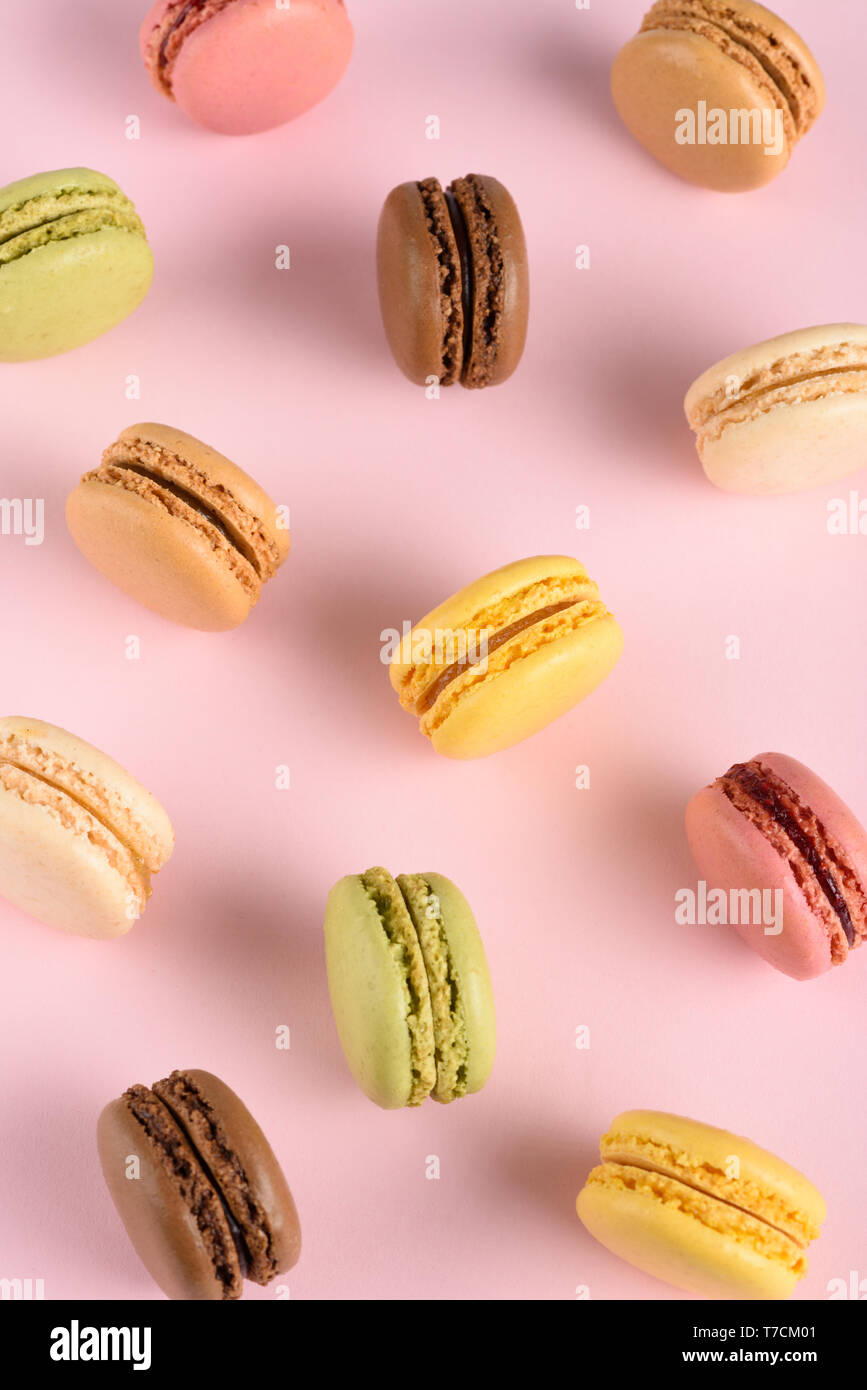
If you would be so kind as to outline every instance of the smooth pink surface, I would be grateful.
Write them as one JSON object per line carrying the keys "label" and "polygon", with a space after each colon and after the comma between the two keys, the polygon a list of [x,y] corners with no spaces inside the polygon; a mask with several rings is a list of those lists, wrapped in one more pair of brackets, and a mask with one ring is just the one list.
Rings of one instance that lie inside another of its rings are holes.
{"label": "smooth pink surface", "polygon": [[[3,495],[46,499],[45,544],[1,536],[4,708],[60,722],[126,762],[166,803],[178,841],[143,922],[117,944],[68,939],[2,907],[3,962],[0,1274],[45,1278],[47,1297],[160,1297],[126,1241],[98,1172],[94,1132],[99,1109],[126,1086],[190,1065],[215,1071],[244,1098],[283,1160],[305,1231],[303,1257],[287,1281],[293,1297],[562,1298],[681,1298],[607,1253],[579,1225],[573,1203],[612,1116],[635,1105],[679,1112],[750,1136],[804,1170],[827,1198],[829,1217],[796,1298],[825,1298],[828,1281],[865,1268],[864,1113],[866,951],[807,986],[771,971],[726,928],[677,926],[674,892],[697,881],[682,827],[685,802],[743,751],[782,746],[821,771],[856,813],[867,814],[864,747],[866,536],[828,533],[827,500],[867,492],[867,472],[817,493],[763,500],[725,496],[705,481],[680,404],[691,379],[731,350],[803,324],[862,318],[864,5],[786,0],[785,15],[812,43],[828,77],[829,107],[777,183],[731,198],[687,187],[655,165],[621,127],[607,94],[610,59],[641,21],[642,0],[575,7],[562,0],[442,0],[438,8],[374,0],[353,7],[358,49],[343,83],[302,121],[248,141],[221,140],[188,124],[148,85],[135,43],[141,8],[130,0],[94,0],[86,9],[32,1],[4,17],[7,67],[0,108],[16,138],[1,177],[82,163],[115,175],[143,213],[157,261],[153,288],[140,310],[106,337],[63,358],[2,368]],[[499,1017],[499,1057],[485,1091],[446,1108],[381,1113],[353,1086],[329,1012],[322,937],[324,899],[336,878],[378,862],[398,872],[434,868],[455,879],[472,904],[488,949]],[[398,704],[379,656],[381,630],[416,619],[465,582],[515,557],[572,552],[585,562],[627,634],[620,666],[580,709],[521,746],[480,763],[439,760]],[[127,423],[165,419],[214,443],[292,507],[293,553],[243,628],[210,637],[170,626],[115,592],[77,553],[63,526],[65,494]],[[392,363],[378,319],[373,247],[381,200],[402,179],[491,172],[516,195],[529,242],[533,299],[526,357],[506,385],[427,400]],[[278,1025],[291,1027],[291,1051],[274,1049]],[[291,247],[291,270],[274,269],[277,246]],[[588,244],[592,268],[576,270],[576,246]],[[141,117],[141,139],[124,138],[130,113]],[[440,140],[425,139],[427,116],[440,116]],[[590,530],[576,530],[576,507],[590,507]],[[587,764],[592,787],[576,790],[576,767]],[[281,764],[291,767],[290,790],[274,787]]]}
{"label": "smooth pink surface", "polygon": [[[172,91],[179,110],[207,129],[235,136],[269,130],[297,117],[326,97],[342,76],[353,50],[353,28],[342,0],[294,0],[281,6],[276,0],[236,0],[193,30],[183,44],[172,71]],[[144,54],[151,29],[161,21],[169,5],[163,0],[148,13],[140,31],[140,46]]]}

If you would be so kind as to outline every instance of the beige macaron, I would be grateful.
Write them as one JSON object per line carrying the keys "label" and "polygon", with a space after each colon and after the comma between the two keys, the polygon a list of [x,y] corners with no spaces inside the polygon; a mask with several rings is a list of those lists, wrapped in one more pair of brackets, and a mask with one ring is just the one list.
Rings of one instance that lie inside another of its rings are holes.
{"label": "beige macaron", "polygon": [[753,0],[659,0],[646,14],[639,33],[620,50],[611,69],[611,90],[619,115],[635,138],[666,168],[695,185],[726,192],[748,191],[767,184],[786,166],[797,142],[807,133],[823,110],[826,90],[819,66],[803,39],[778,16]]}
{"label": "beige macaron", "polygon": [[73,934],[104,939],[125,935],[143,912],[151,892],[151,875],[157,873],[170,857],[174,842],[173,828],[161,804],[119,764],[92,745],[62,729],[34,718],[10,717],[0,719],[0,895],[38,920]]}
{"label": "beige macaron", "polygon": [[273,577],[288,555],[291,540],[281,510],[249,475],[217,451],[181,430],[161,424],[147,423],[129,426],[104,453],[100,467],[85,474],[66,502],[67,525],[78,548],[103,575],[132,598],[172,621],[207,632],[237,628],[257,603],[264,584]]}
{"label": "beige macaron", "polygon": [[706,370],[691,386],[683,404],[706,475],[719,489],[754,495],[792,493],[832,483],[867,465],[867,325],[832,324],[790,332],[733,354]]}

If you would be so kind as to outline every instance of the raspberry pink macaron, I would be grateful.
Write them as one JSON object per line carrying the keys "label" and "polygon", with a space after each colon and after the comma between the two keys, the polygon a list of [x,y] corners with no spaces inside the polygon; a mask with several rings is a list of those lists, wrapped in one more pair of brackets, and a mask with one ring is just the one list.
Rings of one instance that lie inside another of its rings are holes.
{"label": "raspberry pink macaron", "polygon": [[[867,832],[834,791],[800,762],[779,753],[762,753],[744,763],[738,763],[691,799],[686,812],[686,834],[698,869],[707,882],[707,890],[722,889],[745,910],[731,913],[727,918],[750,946],[780,971],[798,980],[812,979],[847,960],[851,951],[861,944],[867,930]],[[774,893],[780,910],[770,914],[748,911],[750,893],[757,904],[756,890]]]}
{"label": "raspberry pink macaron", "polygon": [[341,79],[352,53],[353,31],[343,0],[157,0],[145,19],[140,34],[141,55],[154,85],[196,123],[215,132],[238,135],[260,132],[287,123],[325,98]]}

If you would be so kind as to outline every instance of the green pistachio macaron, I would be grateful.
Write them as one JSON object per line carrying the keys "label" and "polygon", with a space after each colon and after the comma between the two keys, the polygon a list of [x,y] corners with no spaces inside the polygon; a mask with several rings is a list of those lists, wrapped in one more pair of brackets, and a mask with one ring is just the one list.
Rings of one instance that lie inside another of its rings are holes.
{"label": "green pistachio macaron", "polygon": [[496,1028],[492,990],[483,944],[469,905],[452,881],[433,872],[392,877],[384,868],[377,867],[341,879],[329,893],[325,918],[326,957],[330,996],[340,1039],[349,1067],[359,1086],[377,1105],[389,1109],[420,1105],[427,1095],[444,1104],[484,1087],[494,1061]]}
{"label": "green pistachio macaron", "polygon": [[153,275],[153,260],[142,223],[132,203],[109,177],[82,167],[34,175],[0,189],[0,362],[32,360],[60,354],[92,340],[126,318],[146,296]]}

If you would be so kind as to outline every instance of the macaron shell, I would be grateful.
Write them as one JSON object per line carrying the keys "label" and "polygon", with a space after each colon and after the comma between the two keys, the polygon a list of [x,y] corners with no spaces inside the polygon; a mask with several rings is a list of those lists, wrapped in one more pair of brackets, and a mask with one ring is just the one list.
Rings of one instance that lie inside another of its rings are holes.
{"label": "macaron shell", "polygon": [[284,1174],[264,1133],[237,1094],[220,1079],[207,1071],[191,1069],[183,1073],[193,1081],[200,1094],[218,1117],[232,1150],[240,1161],[255,1197],[264,1212],[271,1244],[271,1251],[278,1273],[286,1272],[297,1263],[301,1250],[301,1231],[297,1210]]}
{"label": "macaron shell", "polygon": [[610,1251],[639,1269],[678,1288],[714,1299],[788,1299],[798,1282],[797,1276],[780,1261],[771,1260],[732,1236],[711,1229],[686,1211],[641,1191],[592,1184],[584,1187],[577,1200],[577,1213],[590,1234]]}
{"label": "macaron shell", "polygon": [[[274,0],[235,0],[192,32],[183,44],[172,73],[172,93],[180,109],[195,122],[213,131],[231,135],[245,135],[270,129],[294,119],[324,99],[342,78],[353,49],[353,31],[343,0],[291,0],[290,6],[278,6]],[[155,21],[153,10],[142,28],[143,45]]]}
{"label": "macaron shell", "polygon": [[[153,1147],[142,1127],[130,1113],[124,1100],[118,1099],[105,1107],[98,1120],[97,1143],[104,1178],[132,1245],[151,1276],[171,1300],[222,1301],[223,1290],[190,1209],[163,1164],[155,1157]],[[131,1156],[139,1159],[139,1177],[129,1177]]]}
{"label": "macaron shell", "polygon": [[499,676],[480,681],[462,695],[445,719],[431,734],[431,741],[438,754],[457,759],[484,757],[512,746],[544,728],[589,695],[615,667],[623,649],[623,633],[611,614],[587,623],[515,662]]}
{"label": "macaron shell", "polygon": [[325,944],[329,991],[337,1029],[346,1060],[358,1085],[375,1103],[389,1110],[407,1105],[412,1091],[412,1058],[405,1000],[406,980],[385,933],[378,913],[357,874],[341,879],[329,893],[325,917]]}
{"label": "macaron shell", "polygon": [[22,799],[18,794],[0,785],[0,895],[41,922],[72,934],[101,939],[118,937],[129,931],[142,910],[147,896],[142,878],[126,878],[112,863],[106,853],[88,837],[87,827],[93,818],[79,808],[80,833],[70,828],[43,806]]}
{"label": "macaron shell", "polygon": [[706,441],[699,451],[707,479],[724,491],[757,496],[793,493],[823,486],[851,475],[867,465],[867,373],[858,374],[864,378],[864,390],[834,394],[816,400],[797,402],[797,387],[792,404],[780,404],[748,421],[731,424],[718,439]]}
{"label": "macaron shell", "polygon": [[728,56],[711,40],[688,31],[652,30],[637,34],[618,54],[612,67],[611,88],[615,106],[629,131],[659,162],[677,175],[701,187],[728,192],[746,191],[766,185],[786,166],[791,152],[785,135],[780,154],[766,154],[764,145],[749,144],[677,144],[678,111],[698,112],[700,100],[713,109],[769,112],[761,119],[775,122],[768,128],[776,136],[776,102],[743,65]]}
{"label": "macaron shell", "polygon": [[[706,787],[694,796],[687,806],[685,822],[687,839],[698,870],[710,889],[719,888],[724,890],[777,889],[782,890],[782,932],[768,935],[765,925],[733,924],[733,929],[765,960],[786,975],[798,980],[811,980],[831,968],[830,942],[821,921],[811,910],[786,859],[780,856],[752,822],[738,811],[718,787]],[[722,929],[706,926],[695,930],[711,931]]]}
{"label": "macaron shell", "polygon": [[424,878],[438,898],[448,943],[452,972],[458,984],[459,998],[466,1025],[469,1047],[467,1071],[467,1093],[480,1091],[489,1078],[493,1067],[496,1048],[496,1024],[493,991],[485,949],[471,909],[465,897],[451,880],[437,873],[424,873]]}
{"label": "macaron shell", "polygon": [[[509,191],[496,179],[490,176],[481,175],[477,177],[490,206],[496,238],[501,252],[504,283],[502,307],[494,368],[481,384],[488,386],[500,384],[511,376],[521,359],[525,347],[528,325],[530,296],[528,258],[525,236],[518,209]],[[474,341],[468,368],[471,377],[478,349]]]}
{"label": "macaron shell", "polygon": [[418,385],[425,385],[432,378],[441,379],[443,372],[443,351],[444,329],[441,307],[440,269],[418,184],[408,181],[393,189],[387,197],[380,216],[377,235],[376,260],[381,315],[389,346],[397,364],[408,379]]}
{"label": "macaron shell", "polygon": [[95,232],[78,235],[50,243],[0,267],[0,361],[34,360],[62,353],[85,344],[118,324],[143,301],[153,277],[153,256],[144,235],[107,226]]}
{"label": "macaron shell", "polygon": [[79,550],[101,574],[127,595],[167,619],[203,631],[224,631],[237,627],[249,616],[252,600],[219,552],[211,547],[206,530],[182,520],[155,503],[129,490],[97,481],[82,482],[67,498],[66,523]]}

